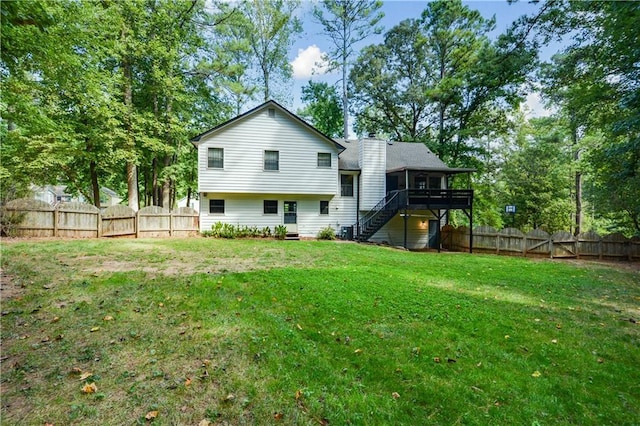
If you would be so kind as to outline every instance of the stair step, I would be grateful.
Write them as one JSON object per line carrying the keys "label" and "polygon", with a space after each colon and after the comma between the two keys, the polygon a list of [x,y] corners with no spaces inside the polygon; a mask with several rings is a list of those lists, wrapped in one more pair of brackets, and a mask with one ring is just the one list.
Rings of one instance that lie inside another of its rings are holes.
{"label": "stair step", "polygon": [[299,234],[297,233],[287,233],[285,237],[285,240],[300,240]]}

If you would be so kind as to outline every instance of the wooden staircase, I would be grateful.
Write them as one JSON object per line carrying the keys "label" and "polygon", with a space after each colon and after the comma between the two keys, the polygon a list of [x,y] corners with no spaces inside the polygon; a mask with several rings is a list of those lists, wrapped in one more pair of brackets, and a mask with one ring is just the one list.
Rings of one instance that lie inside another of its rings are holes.
{"label": "wooden staircase", "polygon": [[401,205],[403,205],[405,201],[398,191],[396,193],[389,197],[383,199],[370,211],[360,220],[356,239],[361,242],[367,241],[397,214]]}

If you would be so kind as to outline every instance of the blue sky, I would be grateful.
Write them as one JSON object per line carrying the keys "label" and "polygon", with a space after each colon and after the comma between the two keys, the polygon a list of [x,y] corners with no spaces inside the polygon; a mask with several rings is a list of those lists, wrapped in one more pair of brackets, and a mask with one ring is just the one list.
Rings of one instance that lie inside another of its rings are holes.
{"label": "blue sky", "polygon": [[[294,69],[294,81],[292,90],[293,112],[301,106],[301,88],[311,79],[315,81],[337,82],[340,77],[337,73],[323,75],[318,73],[312,74],[314,64],[319,63],[321,56],[330,46],[329,40],[321,33],[322,29],[313,19],[311,13],[313,6],[311,1],[303,2],[300,16],[303,22],[303,34],[294,44],[290,52],[290,59]],[[511,5],[505,0],[501,1],[491,0],[474,0],[462,2],[469,7],[478,10],[485,17],[496,16],[496,35],[501,33],[515,20],[522,15],[534,13],[540,6],[522,0]],[[428,1],[385,0],[382,9],[385,15],[382,21],[384,27],[383,34],[403,20],[411,18],[418,18],[427,5]],[[545,115],[547,113],[544,109],[537,94],[531,93],[527,100],[527,105],[531,112],[531,116]],[[555,45],[546,47],[540,54],[542,59],[547,60],[558,50],[559,46]],[[376,35],[364,40],[359,47],[382,42],[382,35]]]}

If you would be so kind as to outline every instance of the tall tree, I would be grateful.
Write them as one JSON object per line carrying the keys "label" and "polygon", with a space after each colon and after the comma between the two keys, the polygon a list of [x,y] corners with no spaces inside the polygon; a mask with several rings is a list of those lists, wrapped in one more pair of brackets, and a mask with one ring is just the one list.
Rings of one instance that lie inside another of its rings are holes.
{"label": "tall tree", "polygon": [[351,73],[357,109],[356,126],[361,132],[377,131],[380,127],[400,140],[423,141],[437,154],[452,165],[476,166],[475,154],[479,147],[473,141],[488,134],[507,120],[507,113],[517,105],[524,95],[522,86],[535,63],[536,51],[520,32],[513,29],[491,41],[488,35],[493,29],[494,23],[455,0],[429,2],[420,20],[407,20],[390,30],[381,45],[366,47],[362,52]]}
{"label": "tall tree", "polygon": [[[637,195],[640,187],[640,94],[640,69],[637,65],[640,57],[640,32],[637,28],[637,23],[640,18],[640,4],[636,2],[608,2],[604,1],[574,2],[560,0],[552,3],[552,7],[539,20],[538,34],[544,41],[571,33],[573,42],[546,69],[544,84],[549,99],[560,105],[564,114],[572,117],[585,134],[603,133],[607,141],[585,147],[585,158],[589,163],[592,182],[588,187],[595,191],[591,195],[596,203],[593,207],[603,215],[614,213],[623,213],[632,230],[640,234],[640,199]],[[576,177],[576,189],[579,183]]]}
{"label": "tall tree", "polygon": [[277,97],[274,90],[275,81],[288,81],[292,75],[292,69],[288,59],[288,52],[295,38],[302,30],[300,21],[294,14],[299,5],[299,0],[244,0],[237,5],[238,14],[232,19],[222,24],[228,32],[234,35],[236,40],[245,41],[251,54],[250,58],[263,92],[264,101]]}
{"label": "tall tree", "polygon": [[308,120],[319,130],[331,137],[339,137],[343,129],[343,113],[340,100],[335,87],[323,82],[315,83],[311,80],[302,89],[302,94],[301,99],[305,104],[304,108],[298,110],[298,115]]}
{"label": "tall tree", "polygon": [[527,123],[521,123],[514,140],[509,146],[505,161],[502,166],[502,176],[505,187],[505,204],[513,204],[517,206],[516,226],[526,230],[542,227],[550,232],[568,229],[571,221],[570,212],[570,199],[569,190],[571,186],[570,176],[566,171],[566,165],[570,160],[570,154],[566,151],[568,135],[562,132],[562,127],[553,118],[532,119]]}
{"label": "tall tree", "polygon": [[322,7],[315,7],[312,14],[323,27],[324,33],[333,42],[333,47],[328,53],[328,58],[333,69],[340,69],[342,73],[342,88],[343,130],[343,138],[348,139],[348,120],[349,108],[348,77],[350,66],[350,60],[354,53],[354,46],[373,34],[378,34],[382,31],[382,27],[378,25],[384,14],[379,10],[382,5],[382,0],[323,0],[321,3]]}

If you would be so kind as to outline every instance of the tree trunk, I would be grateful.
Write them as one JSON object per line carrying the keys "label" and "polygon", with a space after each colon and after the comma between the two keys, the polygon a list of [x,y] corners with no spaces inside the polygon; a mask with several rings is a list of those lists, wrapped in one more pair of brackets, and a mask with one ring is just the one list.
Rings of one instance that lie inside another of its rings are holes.
{"label": "tree trunk", "polygon": [[97,170],[96,169],[96,165],[95,161],[91,160],[90,163],[90,176],[92,188],[93,202],[94,205],[99,208],[101,207],[99,186]]}
{"label": "tree trunk", "polygon": [[[125,109],[125,116],[127,139],[127,144],[133,153],[135,150],[135,142],[133,134],[133,128],[131,120],[132,106],[132,73],[131,64],[126,57],[122,60],[123,78],[123,90]],[[137,172],[137,166],[133,160],[127,161],[127,172],[128,206],[137,212],[139,208],[139,198]]]}
{"label": "tree trunk", "polygon": [[582,174],[579,169],[580,151],[578,144],[578,130],[576,125],[572,125],[571,133],[572,143],[574,151],[574,159],[576,167],[575,176],[575,228],[574,233],[576,236],[582,232],[582,215],[583,217],[582,208]]}

